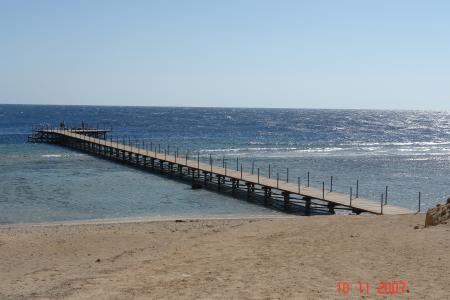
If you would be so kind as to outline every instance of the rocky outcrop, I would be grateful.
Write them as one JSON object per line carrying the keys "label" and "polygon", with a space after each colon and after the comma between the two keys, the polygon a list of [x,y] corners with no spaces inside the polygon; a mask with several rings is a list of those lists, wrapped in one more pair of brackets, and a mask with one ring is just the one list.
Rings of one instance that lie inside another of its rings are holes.
{"label": "rocky outcrop", "polygon": [[439,204],[434,208],[429,209],[427,212],[425,222],[425,226],[434,226],[440,224],[446,224],[450,218],[450,198],[447,198],[447,203],[443,205]]}

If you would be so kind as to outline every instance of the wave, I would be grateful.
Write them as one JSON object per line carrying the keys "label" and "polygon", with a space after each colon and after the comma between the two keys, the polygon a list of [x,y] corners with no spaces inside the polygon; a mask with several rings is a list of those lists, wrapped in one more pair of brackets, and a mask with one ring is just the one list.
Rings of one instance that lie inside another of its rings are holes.
{"label": "wave", "polygon": [[85,154],[83,153],[66,153],[62,154],[43,154],[39,156],[47,158],[51,158],[72,157],[76,157],[85,156]]}
{"label": "wave", "polygon": [[310,148],[288,147],[245,147],[241,148],[231,148],[209,149],[203,149],[198,152],[203,153],[227,153],[232,152],[236,153],[259,152],[266,152],[275,153],[280,152],[284,153],[288,152],[295,153],[316,153],[333,152],[342,151],[347,149],[340,147],[326,147]]}
{"label": "wave", "polygon": [[405,145],[393,147],[382,145],[375,145],[373,142],[370,147],[367,143],[363,146],[360,144],[355,147],[355,145],[351,146],[321,147],[254,147],[229,148],[207,149],[200,150],[200,153],[204,155],[211,153],[240,156],[256,156],[261,155],[265,157],[298,157],[314,155],[321,156],[368,156],[391,155],[395,156],[402,155],[410,155],[415,156],[428,155],[433,156],[450,155],[450,143],[448,148],[445,144],[439,144],[435,143],[433,146],[427,145]]}
{"label": "wave", "polygon": [[45,155],[41,155],[41,157],[52,158],[59,158],[63,156],[62,154],[43,154]]}
{"label": "wave", "polygon": [[415,141],[417,142],[359,142],[343,143],[340,145],[345,146],[431,146],[450,145],[450,141],[443,141],[425,142],[421,142]]}

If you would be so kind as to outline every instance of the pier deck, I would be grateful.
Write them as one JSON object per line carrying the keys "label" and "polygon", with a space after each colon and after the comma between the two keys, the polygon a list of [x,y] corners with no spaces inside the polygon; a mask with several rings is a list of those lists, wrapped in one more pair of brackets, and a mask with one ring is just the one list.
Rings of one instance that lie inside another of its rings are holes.
{"label": "pier deck", "polygon": [[409,209],[391,205],[383,205],[382,201],[378,202],[359,197],[350,199],[350,195],[336,192],[328,192],[323,189],[306,186],[302,184],[289,183],[275,179],[253,174],[240,170],[235,170],[204,163],[199,161],[158,152],[123,144],[116,141],[109,141],[105,139],[106,130],[98,130],[99,135],[95,135],[96,129],[82,130],[52,129],[42,129],[36,131],[49,139],[42,142],[51,142],[103,156],[107,158],[129,162],[145,167],[154,168],[156,164],[161,169],[165,168],[170,174],[178,172],[183,175],[186,170],[188,176],[200,183],[202,178],[205,185],[215,179],[219,187],[226,182],[230,182],[233,191],[241,186],[246,186],[248,194],[255,193],[255,188],[264,192],[265,198],[270,198],[273,191],[277,191],[278,195],[282,198],[285,205],[301,201],[308,211],[313,201],[318,200],[322,203],[333,213],[335,208],[349,209],[358,214],[364,212],[376,214],[387,214],[392,215],[416,213]]}

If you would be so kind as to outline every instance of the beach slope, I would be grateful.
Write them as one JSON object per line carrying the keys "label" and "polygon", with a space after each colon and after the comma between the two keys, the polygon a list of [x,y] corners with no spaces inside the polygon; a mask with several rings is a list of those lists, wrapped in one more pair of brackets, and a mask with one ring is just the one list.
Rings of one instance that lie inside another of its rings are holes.
{"label": "beach slope", "polygon": [[[450,293],[450,224],[423,229],[424,215],[402,216],[325,216],[285,218],[142,221],[138,222],[99,222],[33,225],[0,225],[0,299],[246,299],[335,299],[357,298],[361,295],[376,299],[380,283],[403,282],[394,298],[423,299],[445,299]],[[360,291],[360,280],[364,287]]]}

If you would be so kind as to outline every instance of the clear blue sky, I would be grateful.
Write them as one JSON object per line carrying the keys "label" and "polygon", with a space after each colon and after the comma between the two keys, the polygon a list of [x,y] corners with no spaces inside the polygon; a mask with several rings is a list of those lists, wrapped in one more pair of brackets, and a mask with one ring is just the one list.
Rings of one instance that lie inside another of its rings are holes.
{"label": "clear blue sky", "polygon": [[450,1],[381,0],[277,1],[213,1],[170,1],[30,1],[0,0],[0,103],[78,104],[168,106],[223,106],[248,107],[450,109]]}

